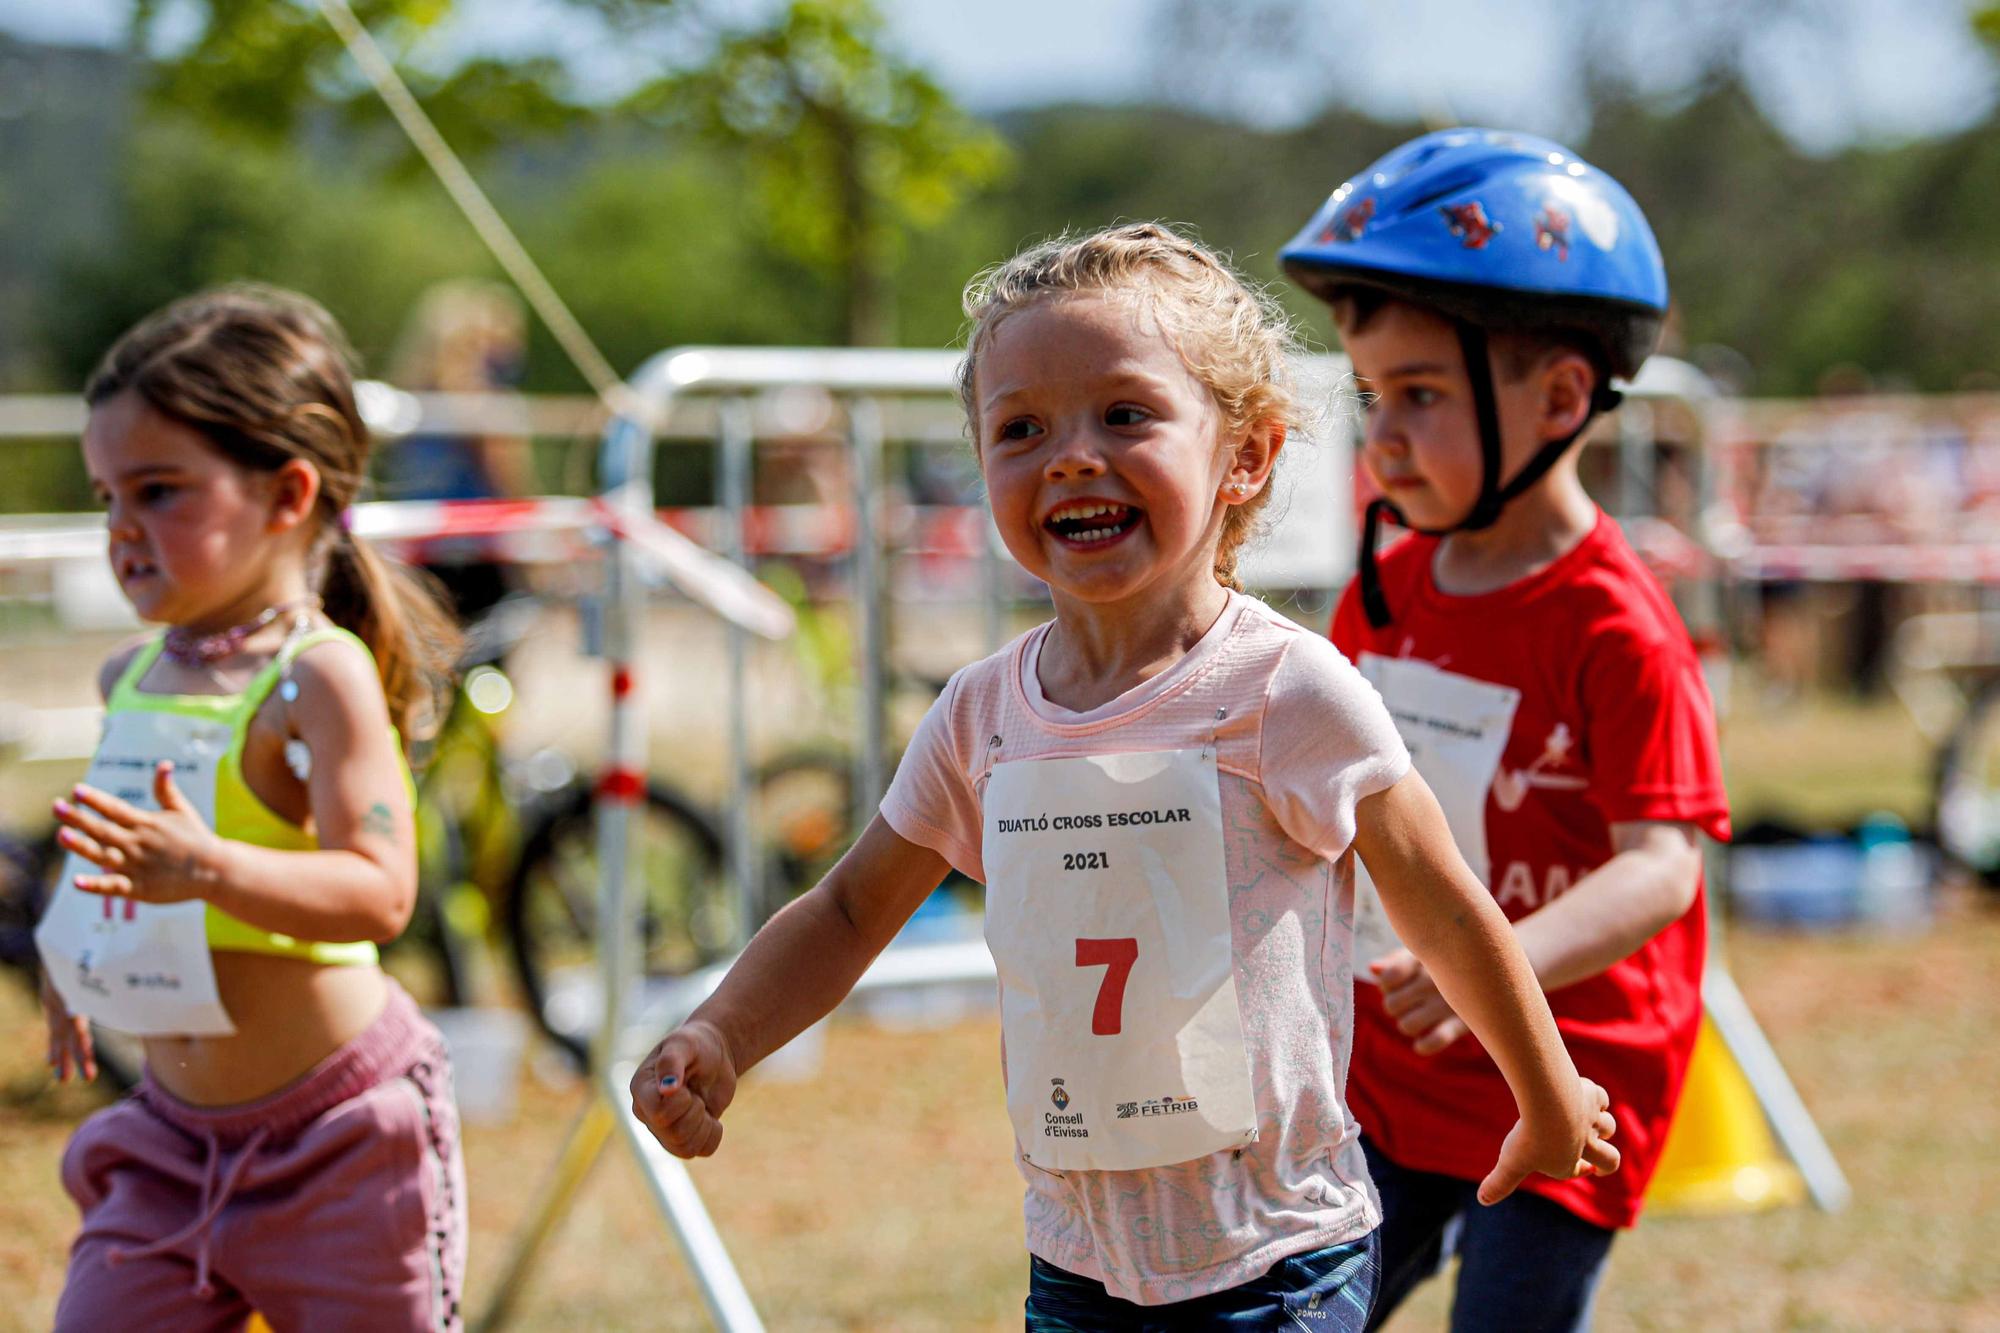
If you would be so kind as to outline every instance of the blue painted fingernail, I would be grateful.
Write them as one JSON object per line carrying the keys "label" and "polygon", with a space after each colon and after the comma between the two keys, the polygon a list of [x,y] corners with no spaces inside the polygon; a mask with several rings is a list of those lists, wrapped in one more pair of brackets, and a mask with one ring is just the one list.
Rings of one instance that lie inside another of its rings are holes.
{"label": "blue painted fingernail", "polygon": [[678,1080],[677,1076],[663,1076],[660,1080],[660,1086],[664,1089],[670,1089],[677,1086]]}

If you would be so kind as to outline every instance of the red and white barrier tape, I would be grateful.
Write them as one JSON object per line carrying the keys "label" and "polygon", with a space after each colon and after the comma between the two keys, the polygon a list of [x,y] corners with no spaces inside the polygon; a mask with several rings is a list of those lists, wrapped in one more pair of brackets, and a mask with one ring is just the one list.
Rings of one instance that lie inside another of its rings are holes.
{"label": "red and white barrier tape", "polygon": [[[709,507],[668,509],[635,518],[597,498],[552,496],[521,499],[368,502],[354,507],[353,530],[361,536],[400,547],[420,559],[430,547],[474,541],[494,541],[497,556],[527,561],[585,559],[591,552],[589,533],[610,529],[630,540],[686,595],[762,636],[782,638],[792,630],[792,612],[780,598],[707,547],[721,542],[727,514]],[[2000,541],[1939,544],[1769,544],[1752,546],[1719,564],[1729,577],[1744,581],[2000,583]],[[851,552],[857,535],[853,509],[838,505],[789,504],[753,507],[744,514],[745,546],[755,556],[838,556]],[[977,506],[886,506],[889,544],[909,554],[973,559],[987,540],[985,511]],[[78,515],[50,515],[0,522],[0,566],[102,557],[105,540],[101,521]],[[1654,571],[1669,580],[1699,577],[1718,568],[1717,558],[1671,525],[1654,519],[1627,524],[1634,546]]]}
{"label": "red and white barrier tape", "polygon": [[[353,531],[371,540],[419,545],[468,539],[506,539],[545,537],[583,539],[594,530],[610,530],[630,542],[685,595],[739,626],[768,638],[787,638],[796,622],[791,607],[745,571],[650,515],[623,512],[596,498],[538,497],[516,500],[422,501],[374,501],[354,507]],[[102,522],[76,522],[70,515],[0,529],[0,565],[101,557],[106,546]]]}
{"label": "red and white barrier tape", "polygon": [[1742,581],[1888,582],[1899,583],[2000,583],[2000,544],[1967,544],[1846,547],[1799,545],[1753,547],[1729,563],[1730,575]]}

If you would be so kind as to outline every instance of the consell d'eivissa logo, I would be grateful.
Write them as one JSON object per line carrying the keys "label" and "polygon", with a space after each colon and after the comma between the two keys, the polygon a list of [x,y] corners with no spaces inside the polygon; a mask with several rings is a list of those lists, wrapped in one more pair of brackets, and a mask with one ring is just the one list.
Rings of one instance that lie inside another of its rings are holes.
{"label": "consell d'eivissa logo", "polygon": [[1052,1078],[1051,1101],[1058,1111],[1044,1113],[1044,1136],[1081,1138],[1089,1137],[1088,1130],[1082,1127],[1084,1117],[1081,1111],[1063,1115],[1072,1101],[1062,1078]]}

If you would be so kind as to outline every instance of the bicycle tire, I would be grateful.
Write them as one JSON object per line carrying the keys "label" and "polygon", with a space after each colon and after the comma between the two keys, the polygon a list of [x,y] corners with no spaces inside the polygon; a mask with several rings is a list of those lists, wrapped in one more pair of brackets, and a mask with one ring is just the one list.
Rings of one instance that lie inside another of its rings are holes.
{"label": "bicycle tire", "polygon": [[[788,899],[813,888],[850,848],[862,830],[853,823],[853,755],[828,747],[811,747],[780,754],[759,767],[754,776],[756,808],[764,835],[774,847],[774,863],[781,878],[766,883],[783,885]],[[942,883],[955,886],[973,883],[953,868]]]}
{"label": "bicycle tire", "polygon": [[1939,749],[1933,773],[1932,824],[1936,843],[1946,862],[1964,872],[1986,888],[2000,890],[2000,783],[1989,779],[1985,771],[1989,736],[2000,730],[2000,680],[1988,683],[1972,697],[1954,730]]}
{"label": "bicycle tire", "polygon": [[812,747],[781,754],[758,767],[753,778],[758,827],[772,847],[787,896],[795,896],[813,887],[846,851],[859,831],[853,825],[853,756],[832,747]]}
{"label": "bicycle tire", "polygon": [[[594,793],[580,784],[563,792],[534,820],[504,897],[505,924],[516,975],[536,1023],[582,1067],[587,1059],[588,1039],[580,1024],[556,1020],[556,1011],[577,984],[594,996],[597,877],[595,855]],[[646,976],[679,976],[729,956],[737,942],[736,904],[728,881],[724,840],[709,814],[664,784],[649,784],[641,814],[640,845],[632,881],[643,893],[637,908]]]}

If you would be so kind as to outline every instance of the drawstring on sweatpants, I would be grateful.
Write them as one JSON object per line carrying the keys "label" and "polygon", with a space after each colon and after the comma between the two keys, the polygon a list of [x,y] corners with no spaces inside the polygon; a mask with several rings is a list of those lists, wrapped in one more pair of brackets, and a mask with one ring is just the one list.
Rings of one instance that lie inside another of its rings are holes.
{"label": "drawstring on sweatpants", "polygon": [[211,1226],[235,1191],[247,1166],[270,1132],[270,1126],[264,1125],[252,1132],[222,1175],[220,1189],[216,1187],[217,1169],[222,1153],[219,1136],[211,1130],[205,1137],[207,1146],[199,1212],[191,1223],[169,1236],[142,1246],[110,1250],[106,1261],[113,1264],[154,1256],[171,1250],[199,1234],[196,1250],[196,1278],[193,1293],[198,1299],[209,1300],[216,1294],[210,1279]]}

